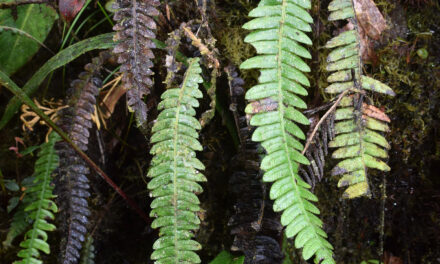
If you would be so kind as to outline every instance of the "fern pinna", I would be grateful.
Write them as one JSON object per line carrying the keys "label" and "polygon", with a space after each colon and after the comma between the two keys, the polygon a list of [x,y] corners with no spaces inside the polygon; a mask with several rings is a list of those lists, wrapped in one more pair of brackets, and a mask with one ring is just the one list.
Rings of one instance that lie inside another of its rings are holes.
{"label": "fern pinna", "polygon": [[387,141],[380,133],[389,131],[388,124],[390,120],[383,112],[372,105],[372,100],[368,100],[366,92],[376,92],[392,96],[396,95],[391,88],[380,82],[364,75],[362,71],[362,63],[360,51],[360,34],[352,0],[334,0],[329,5],[330,14],[329,21],[347,19],[352,25],[352,29],[342,33],[327,42],[326,48],[334,48],[327,57],[327,70],[331,73],[328,78],[328,82],[333,83],[324,90],[328,93],[335,95],[345,93],[349,95],[343,98],[335,114],[336,123],[335,128],[336,138],[328,145],[333,148],[338,148],[331,156],[336,159],[342,159],[332,171],[332,176],[341,175],[338,185],[339,187],[348,186],[342,197],[351,198],[369,194],[370,190],[367,178],[367,169],[371,168],[389,172],[389,166],[381,160],[388,157],[387,151],[390,147]]}
{"label": "fern pinna", "polygon": [[116,0],[114,7],[117,11],[114,18],[118,23],[113,28],[117,33],[115,36],[115,41],[120,41],[113,51],[118,57],[118,61],[121,65],[121,70],[123,73],[123,81],[127,91],[127,105],[131,111],[135,112],[138,127],[145,135],[147,127],[147,106],[143,100],[144,96],[150,93],[150,87],[154,86],[151,78],[154,54],[151,49],[155,48],[155,44],[150,40],[155,38],[156,23],[152,17],[159,15],[159,11],[155,8],[159,5],[159,0]]}
{"label": "fern pinna", "polygon": [[59,159],[55,149],[55,143],[61,139],[57,133],[52,133],[49,138],[48,142],[41,145],[41,149],[38,154],[38,158],[35,164],[35,168],[34,175],[35,179],[32,186],[26,189],[23,203],[28,205],[24,209],[28,216],[33,222],[31,229],[25,235],[24,241],[19,244],[23,248],[18,252],[18,256],[22,259],[13,263],[18,264],[42,264],[43,262],[39,259],[41,251],[50,255],[50,248],[47,242],[48,236],[46,232],[56,230],[55,225],[48,222],[48,220],[54,220],[54,215],[59,209],[52,200],[55,196],[52,192],[54,187],[52,185],[52,174],[58,166]]}
{"label": "fern pinna", "polygon": [[[67,264],[77,264],[87,231],[88,217],[90,216],[90,212],[87,199],[90,197],[88,175],[90,171],[84,160],[65,142],[61,142],[57,147],[60,158],[60,167],[58,171],[57,188],[59,205],[62,210],[60,214],[62,237],[60,255],[60,263]],[[90,132],[89,131],[93,124],[91,118],[95,108],[96,100],[101,82],[98,76],[102,65],[109,57],[109,53],[103,51],[98,58],[94,58],[92,63],[86,64],[86,71],[81,74],[79,79],[72,82],[73,95],[71,99],[71,103],[72,107],[66,108],[60,121],[61,127],[66,131],[73,142],[83,151],[87,151]]]}
{"label": "fern pinna", "polygon": [[151,197],[155,197],[151,204],[152,209],[150,215],[157,217],[152,224],[152,228],[160,228],[159,238],[153,245],[154,252],[151,257],[157,264],[174,263],[200,263],[200,258],[194,251],[201,249],[201,245],[192,239],[194,230],[198,229],[200,222],[197,213],[200,209],[197,194],[202,192],[202,188],[197,182],[207,181],[205,177],[199,170],[204,170],[204,166],[196,157],[195,151],[201,151],[202,147],[198,140],[198,130],[202,128],[199,122],[195,117],[196,112],[194,108],[199,106],[198,99],[203,97],[198,85],[203,82],[198,58],[188,60],[189,64],[180,88],[170,88],[162,94],[162,100],[158,106],[161,111],[152,129],[153,134],[150,140],[154,145],[149,152],[154,156],[147,176],[152,178],[148,185]]}
{"label": "fern pinna", "polygon": [[247,36],[245,41],[253,45],[259,55],[249,59],[241,65],[241,69],[260,69],[259,83],[246,92],[246,98],[250,103],[245,110],[249,114],[254,114],[250,122],[256,128],[251,140],[261,143],[267,153],[260,165],[264,173],[263,180],[267,182],[274,182],[270,191],[270,197],[275,200],[274,205],[274,211],[283,211],[281,222],[286,228],[286,237],[295,237],[295,246],[303,249],[303,258],[308,259],[315,255],[317,261],[326,264],[335,263],[332,257],[332,247],[326,240],[327,235],[322,229],[322,221],[316,216],[319,212],[318,208],[310,202],[317,201],[317,197],[309,191],[310,185],[305,182],[298,174],[299,163],[308,165],[309,161],[300,153],[304,148],[300,141],[305,139],[305,135],[297,124],[309,125],[309,121],[298,109],[305,109],[307,104],[297,95],[307,95],[307,90],[302,86],[309,86],[309,81],[303,72],[309,72],[310,68],[301,58],[311,58],[310,52],[299,43],[310,45],[311,41],[305,33],[311,31],[310,24],[313,20],[306,10],[311,8],[311,2],[307,0],[262,0],[257,7],[250,12],[249,16],[256,17],[242,27],[254,31]]}

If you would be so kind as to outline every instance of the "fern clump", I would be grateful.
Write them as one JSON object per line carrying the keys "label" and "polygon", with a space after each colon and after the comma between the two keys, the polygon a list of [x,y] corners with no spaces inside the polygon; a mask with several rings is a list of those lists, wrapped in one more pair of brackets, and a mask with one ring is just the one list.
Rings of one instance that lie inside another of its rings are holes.
{"label": "fern clump", "polygon": [[391,88],[384,84],[362,74],[362,60],[360,50],[360,37],[359,28],[355,14],[352,0],[334,0],[329,5],[330,14],[329,21],[347,19],[353,25],[353,29],[343,32],[327,42],[326,47],[333,49],[327,57],[327,71],[332,72],[327,79],[331,84],[324,90],[328,93],[335,95],[345,93],[349,95],[343,98],[335,114],[336,123],[335,128],[336,137],[330,142],[329,147],[338,148],[331,156],[336,159],[342,159],[331,172],[333,176],[341,176],[337,187],[349,186],[342,196],[348,199],[370,194],[370,190],[367,177],[367,168],[389,171],[390,167],[382,160],[388,157],[387,150],[390,146],[385,138],[379,133],[389,131],[388,124],[390,120],[386,114],[372,105],[372,100],[368,98],[367,92],[375,92],[393,96],[395,95]]}
{"label": "fern clump", "polygon": [[310,25],[313,21],[307,10],[311,8],[311,2],[307,0],[262,0],[258,6],[250,12],[249,16],[256,17],[242,27],[252,31],[244,40],[253,45],[257,51],[258,55],[243,62],[240,69],[260,69],[259,83],[246,93],[246,98],[251,103],[246,107],[246,112],[253,115],[250,124],[257,127],[252,137],[253,141],[260,142],[267,154],[261,162],[261,168],[264,172],[263,180],[267,182],[273,182],[270,192],[270,196],[274,201],[274,211],[283,211],[281,222],[286,228],[286,237],[295,237],[295,246],[303,249],[303,259],[308,259],[315,255],[317,261],[324,264],[335,263],[332,257],[332,247],[326,240],[327,235],[322,229],[322,222],[316,215],[320,213],[317,207],[313,203],[319,199],[309,191],[310,186],[298,174],[299,164],[310,165],[309,161],[301,153],[304,147],[300,141],[306,139],[303,132],[297,124],[308,125],[310,121],[300,112],[308,106],[299,96],[307,95],[307,90],[303,87],[311,85],[303,72],[310,72],[310,68],[303,60],[311,58],[310,52],[300,44],[310,45],[312,40],[304,33],[312,31]]}
{"label": "fern clump", "polygon": [[60,138],[57,133],[52,133],[49,138],[49,141],[41,146],[35,166],[34,177],[35,175],[34,185],[25,190],[25,197],[23,202],[27,205],[24,211],[28,213],[28,217],[33,221],[31,229],[26,232],[24,240],[19,244],[23,248],[18,252],[18,256],[22,259],[13,263],[18,264],[35,264],[44,263],[39,259],[40,255],[40,251],[50,255],[50,247],[47,241],[48,237],[47,232],[56,230],[56,226],[48,222],[48,220],[54,220],[54,215],[59,209],[52,200],[55,196],[52,192],[54,187],[51,184],[52,178],[52,174],[58,166],[59,160],[55,148],[55,144]]}
{"label": "fern clump", "polygon": [[152,228],[160,228],[159,238],[153,245],[154,252],[151,257],[157,264],[168,263],[200,263],[200,258],[194,251],[201,249],[201,245],[192,239],[194,230],[198,229],[200,222],[197,213],[200,209],[197,194],[202,192],[202,188],[197,182],[207,181],[205,177],[199,172],[205,167],[196,157],[195,151],[201,151],[202,147],[198,140],[198,132],[201,128],[200,122],[194,117],[196,113],[194,108],[199,106],[198,98],[202,98],[202,93],[199,89],[199,84],[203,82],[198,58],[189,60],[189,65],[180,87],[169,89],[161,95],[162,100],[158,107],[161,111],[152,129],[153,134],[150,140],[154,145],[149,152],[154,156],[147,176],[152,178],[148,185],[151,195],[154,199],[151,204],[152,209],[150,215],[157,217],[152,224]]}

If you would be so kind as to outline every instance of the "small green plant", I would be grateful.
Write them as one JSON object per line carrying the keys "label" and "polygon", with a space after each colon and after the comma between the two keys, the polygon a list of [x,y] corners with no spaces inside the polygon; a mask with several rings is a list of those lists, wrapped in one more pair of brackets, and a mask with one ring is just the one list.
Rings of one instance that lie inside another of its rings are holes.
{"label": "small green plant", "polygon": [[21,249],[18,253],[18,257],[22,259],[13,263],[19,264],[34,264],[43,263],[40,259],[40,251],[50,255],[50,247],[47,242],[48,236],[47,231],[55,231],[55,225],[48,222],[48,220],[54,220],[58,208],[53,200],[55,196],[52,192],[54,187],[51,183],[54,170],[58,167],[59,159],[55,149],[55,143],[61,139],[56,133],[52,133],[49,138],[49,142],[42,144],[38,154],[38,158],[35,164],[34,175],[35,179],[32,186],[28,187],[25,191],[25,195],[23,203],[27,205],[24,209],[26,216],[22,217],[17,216],[24,214],[18,210],[16,221],[22,223],[25,218],[29,218],[32,222],[32,226],[30,230],[26,232],[24,240],[20,244]]}

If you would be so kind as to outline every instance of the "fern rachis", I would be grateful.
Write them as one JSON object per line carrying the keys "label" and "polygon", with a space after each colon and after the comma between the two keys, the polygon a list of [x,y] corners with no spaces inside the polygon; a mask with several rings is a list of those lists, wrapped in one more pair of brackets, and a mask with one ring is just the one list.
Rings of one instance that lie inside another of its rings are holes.
{"label": "fern rachis", "polygon": [[314,22],[307,11],[311,6],[310,1],[278,0],[262,0],[257,8],[251,11],[249,15],[256,18],[242,26],[246,29],[255,30],[244,39],[255,47],[259,55],[249,59],[241,65],[241,69],[260,69],[259,84],[251,88],[246,94],[246,99],[251,101],[246,110],[250,114],[254,114],[250,124],[257,127],[252,137],[253,140],[261,143],[267,153],[261,163],[261,169],[265,171],[263,180],[267,182],[274,182],[271,188],[270,197],[275,200],[274,205],[274,211],[283,211],[281,222],[286,228],[287,237],[295,237],[295,246],[303,249],[303,256],[306,260],[315,255],[317,260],[323,263],[335,263],[332,257],[332,247],[325,239],[326,235],[322,228],[322,221],[315,216],[320,212],[311,202],[318,200],[309,190],[310,186],[302,180],[298,174],[299,163],[308,165],[309,161],[299,152],[304,148],[300,141],[305,139],[305,135],[296,123],[308,125],[309,121],[298,109],[306,108],[306,103],[297,95],[307,95],[307,91],[302,86],[310,86],[307,77],[301,72],[309,72],[311,68],[301,59],[311,57],[309,52],[298,43],[311,44],[310,40],[304,32],[311,31],[309,23]]}

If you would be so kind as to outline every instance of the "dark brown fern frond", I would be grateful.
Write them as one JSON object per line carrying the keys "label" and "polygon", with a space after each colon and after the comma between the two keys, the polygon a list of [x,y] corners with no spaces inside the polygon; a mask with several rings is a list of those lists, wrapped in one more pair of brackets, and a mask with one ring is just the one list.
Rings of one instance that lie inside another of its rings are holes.
{"label": "dark brown fern frond", "polygon": [[[231,192],[235,200],[234,209],[235,213],[230,219],[228,224],[231,228],[231,234],[234,235],[234,241],[231,250],[243,252],[245,255],[245,264],[282,263],[283,255],[278,241],[280,238],[283,227],[280,222],[279,215],[273,212],[272,203],[268,196],[268,186],[261,181],[262,175],[259,166],[262,149],[259,145],[251,140],[251,135],[254,129],[249,126],[243,110],[236,107],[234,113],[241,143],[239,153],[233,158],[234,162],[233,167],[234,171],[230,179]],[[243,81],[237,74],[235,67],[230,66],[225,69],[228,75],[231,94],[231,101],[233,104],[243,100],[243,91],[242,89]]]}
{"label": "dark brown fern frond", "polygon": [[152,17],[159,15],[159,11],[155,8],[159,5],[159,0],[117,0],[114,8],[118,10],[113,18],[118,22],[113,29],[118,32],[115,36],[115,41],[120,41],[113,51],[118,57],[118,61],[121,65],[121,71],[123,74],[123,81],[127,90],[127,104],[130,110],[135,112],[138,127],[145,133],[147,119],[147,106],[143,100],[144,96],[148,95],[153,84],[151,77],[153,74],[152,70],[154,54],[151,49],[156,47],[151,39],[155,38],[156,23]]}
{"label": "dark brown fern frond", "polygon": [[[62,213],[59,215],[61,224],[61,232],[62,234],[60,256],[60,263],[65,264],[74,264],[78,263],[82,246],[87,232],[88,217],[90,216],[90,212],[87,199],[90,195],[89,190],[89,181],[87,177],[89,173],[89,168],[79,155],[65,142],[60,142],[57,147],[58,153],[60,157],[60,166],[58,171],[57,186],[56,191],[58,195],[58,203]],[[64,129],[75,144],[83,151],[88,151],[89,131],[93,124],[91,120],[91,116],[95,110],[96,99],[102,82],[98,77],[103,61],[108,57],[109,53],[101,53],[100,58],[94,58],[92,63],[85,65],[86,72],[81,73],[78,79],[72,82],[72,95],[70,99],[70,107],[65,110],[60,121],[60,126]]]}
{"label": "dark brown fern frond", "polygon": [[319,107],[305,111],[304,114],[309,118],[311,125],[307,137],[310,143],[304,154],[310,162],[310,164],[300,166],[299,171],[300,176],[313,188],[316,184],[322,180],[324,176],[325,158],[328,155],[329,143],[334,138],[335,134],[334,129],[335,115],[333,110],[328,116],[327,115],[311,139],[312,134],[321,119],[325,117],[319,113],[329,109],[331,105],[324,105],[326,106]]}

